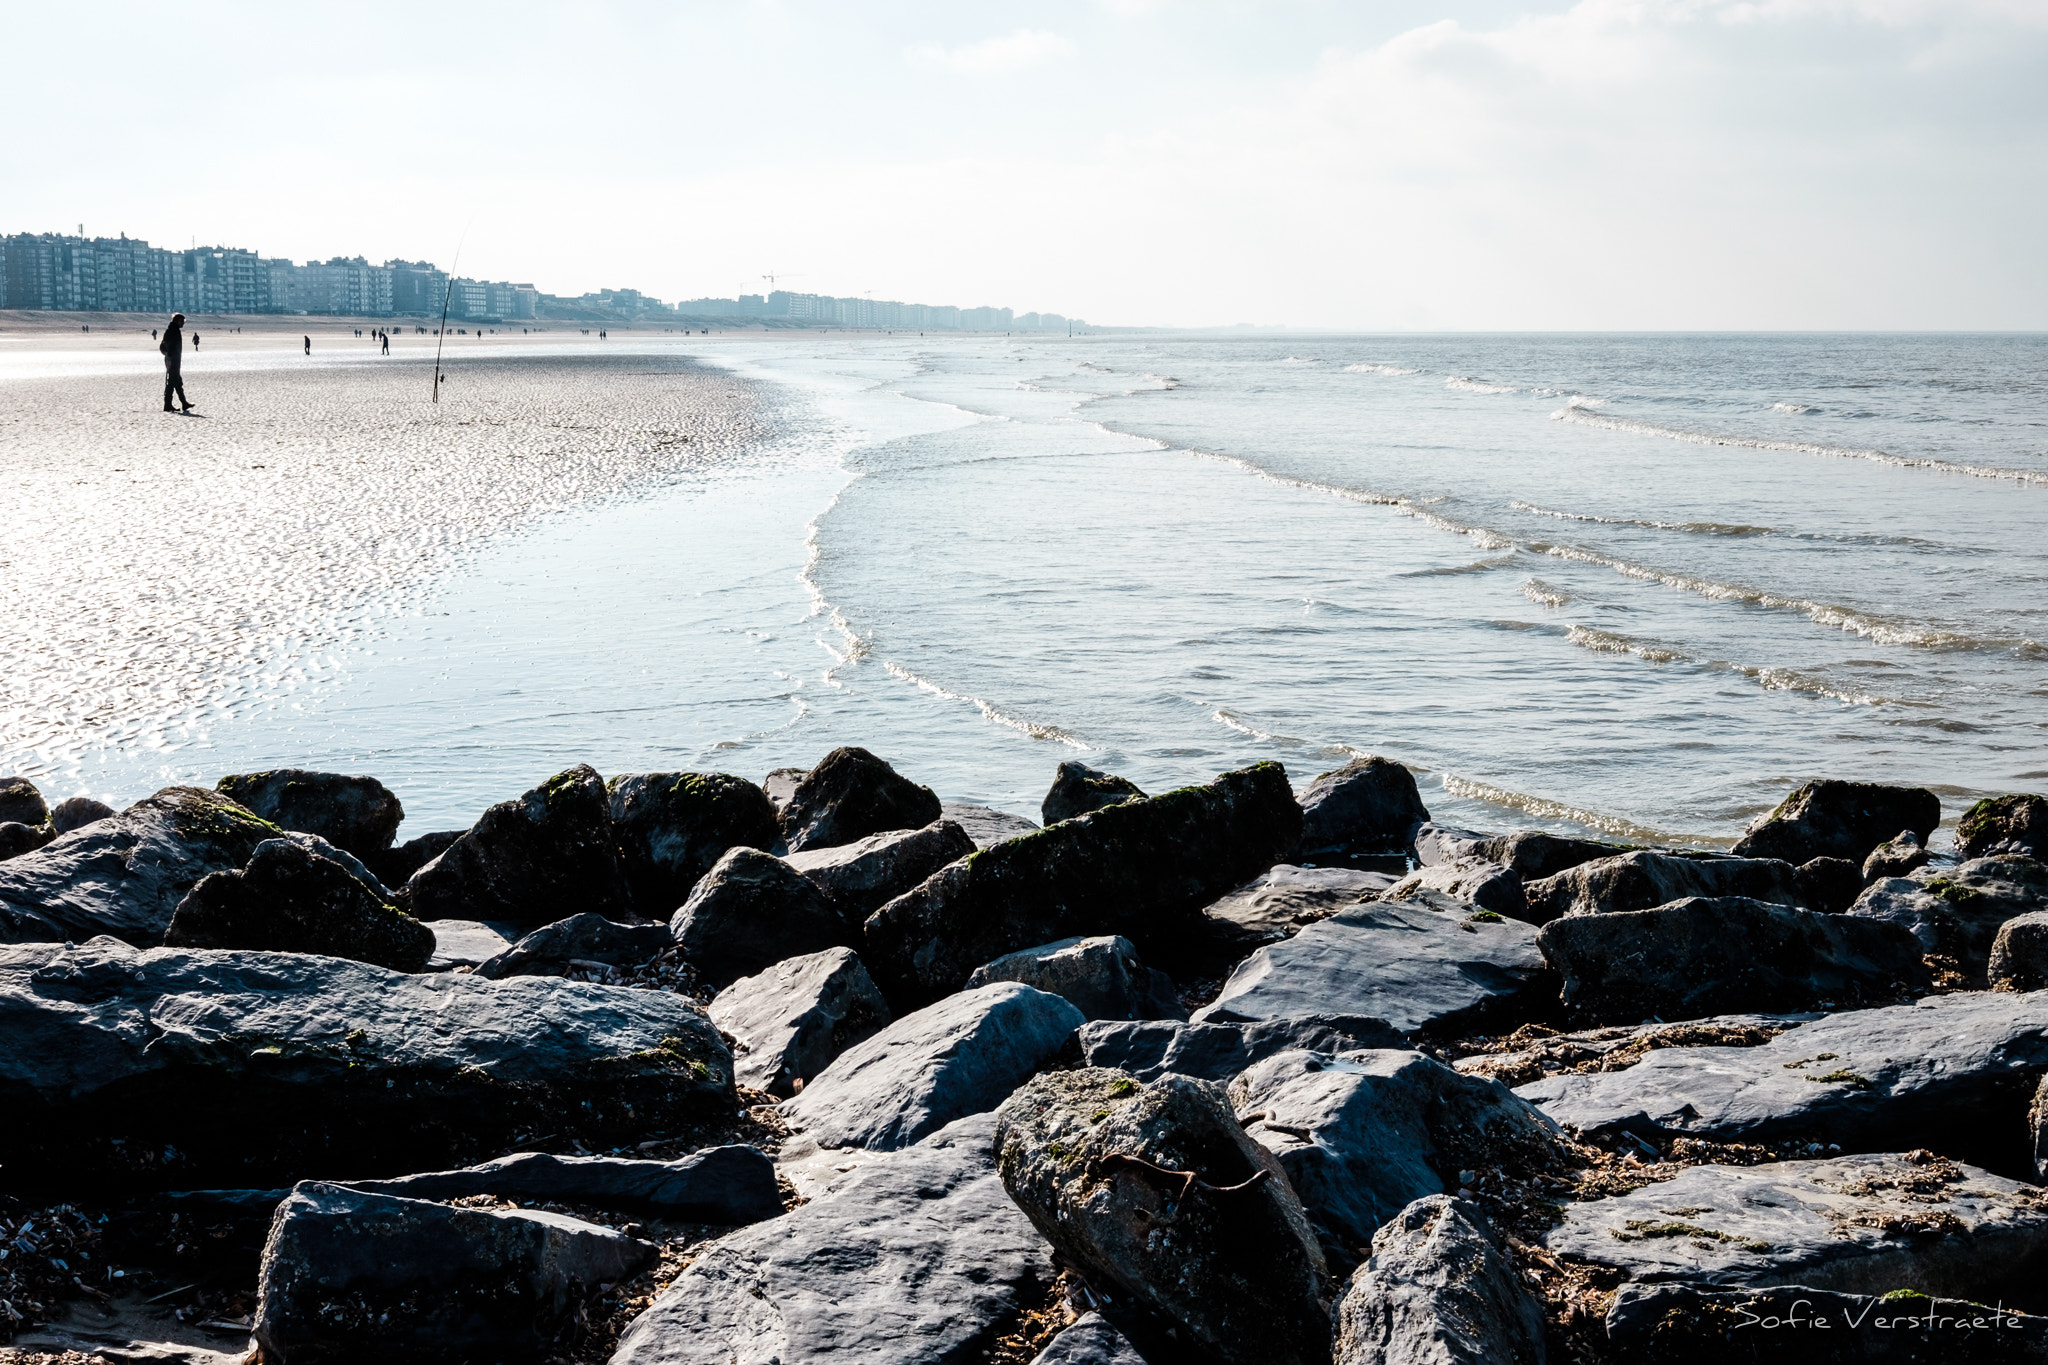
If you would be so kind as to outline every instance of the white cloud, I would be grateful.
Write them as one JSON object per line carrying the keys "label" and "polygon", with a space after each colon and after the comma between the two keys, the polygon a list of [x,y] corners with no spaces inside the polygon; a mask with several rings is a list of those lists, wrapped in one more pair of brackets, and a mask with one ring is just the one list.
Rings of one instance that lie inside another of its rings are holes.
{"label": "white cloud", "polygon": [[1008,35],[952,48],[929,42],[918,44],[906,50],[906,57],[916,65],[945,68],[964,73],[986,73],[1018,70],[1072,54],[1074,45],[1063,36],[1042,30],[1020,29]]}

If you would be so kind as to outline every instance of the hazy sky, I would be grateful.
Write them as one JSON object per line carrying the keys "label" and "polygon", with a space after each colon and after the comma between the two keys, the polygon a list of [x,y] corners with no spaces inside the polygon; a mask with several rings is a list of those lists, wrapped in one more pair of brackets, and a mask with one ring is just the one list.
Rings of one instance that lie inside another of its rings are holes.
{"label": "hazy sky", "polygon": [[1416,328],[2048,328],[2048,0],[1585,0],[1577,5],[1042,0],[1031,5],[879,3],[104,4],[9,7],[8,134],[0,140],[0,230],[126,231],[164,245],[231,244],[302,260],[341,253],[451,261],[466,229],[462,273],[532,282],[550,293],[629,285],[669,299],[758,288],[771,270],[802,291],[1062,311],[1102,322]]}

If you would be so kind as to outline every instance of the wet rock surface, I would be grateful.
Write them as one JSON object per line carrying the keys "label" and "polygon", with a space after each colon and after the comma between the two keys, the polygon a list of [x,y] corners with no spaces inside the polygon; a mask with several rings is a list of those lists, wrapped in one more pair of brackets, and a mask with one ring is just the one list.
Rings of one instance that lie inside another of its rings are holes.
{"label": "wet rock surface", "polygon": [[1737,857],[1776,859],[1798,864],[1820,857],[1842,858],[1860,865],[1877,845],[1894,837],[1900,830],[1911,829],[1923,843],[1940,821],[1940,800],[1927,789],[1835,780],[1816,780],[1800,786],[1777,807],[1755,822],[1732,850]]}
{"label": "wet rock surface", "polygon": [[1439,1193],[1418,1199],[1385,1223],[1373,1237],[1370,1259],[1353,1274],[1337,1313],[1336,1365],[1543,1365],[1546,1359],[1542,1310],[1516,1271],[1503,1242],[1476,1206]]}
{"label": "wet rock surface", "polygon": [[1411,774],[1401,763],[1370,755],[1318,776],[1299,798],[1304,818],[1299,846],[1304,857],[1316,854],[1401,854],[1411,849],[1416,831],[1429,817]]}
{"label": "wet rock surface", "polygon": [[1041,819],[1045,826],[1120,802],[1146,796],[1137,785],[1124,778],[1095,769],[1079,762],[1070,760],[1059,765],[1054,782],[1041,804]]}
{"label": "wet rock surface", "polygon": [[781,812],[781,833],[790,853],[848,843],[886,831],[924,828],[941,817],[939,798],[929,789],[900,776],[888,763],[864,749],[848,747],[834,750],[800,780]]}
{"label": "wet rock surface", "polygon": [[948,820],[941,820],[917,830],[891,831],[851,842],[787,855],[788,864],[818,887],[847,916],[860,922],[883,904],[908,891],[945,866],[975,852],[977,846],[962,827]]}
{"label": "wet rock surface", "polygon": [[223,777],[215,786],[222,795],[283,829],[317,835],[359,858],[366,858],[390,849],[404,814],[399,799],[374,778],[317,772],[303,769],[278,769],[264,772]]}
{"label": "wet rock surface", "polygon": [[612,834],[608,798],[602,778],[587,765],[577,765],[516,799],[490,807],[472,828],[412,876],[408,884],[409,910],[420,919],[459,918],[506,921],[533,928],[584,911],[630,919],[630,901]]}
{"label": "wet rock surface", "polygon": [[788,958],[848,944],[858,932],[818,888],[783,860],[749,848],[730,849],[701,880],[668,925],[677,945],[707,981],[721,985],[762,970]]}
{"label": "wet rock surface", "polygon": [[634,908],[647,918],[666,919],[680,906],[700,878],[733,846],[768,850],[780,836],[776,809],[761,789],[745,779],[725,774],[671,772],[615,776],[607,784],[611,827]]}
{"label": "wet rock surface", "polygon": [[1187,1016],[1177,999],[1171,979],[1143,964],[1133,943],[1116,935],[1092,938],[1071,938],[1006,955],[976,969],[964,985],[970,990],[999,981],[1015,981],[1065,998],[1089,1020],[1178,1020]]}
{"label": "wet rock surface", "polygon": [[820,952],[786,959],[753,976],[740,979],[719,993],[708,1008],[713,1022],[735,1039],[735,1072],[740,1083],[785,1099],[795,1094],[799,1083],[811,1081],[848,1048],[873,1036],[891,1021],[889,1008],[857,957],[849,948],[830,948]]}
{"label": "wet rock surface", "polygon": [[436,948],[434,932],[380,897],[381,888],[366,884],[343,865],[288,839],[272,839],[258,845],[244,869],[208,874],[181,901],[163,937],[166,946],[316,954],[353,959],[404,972],[424,971]]}

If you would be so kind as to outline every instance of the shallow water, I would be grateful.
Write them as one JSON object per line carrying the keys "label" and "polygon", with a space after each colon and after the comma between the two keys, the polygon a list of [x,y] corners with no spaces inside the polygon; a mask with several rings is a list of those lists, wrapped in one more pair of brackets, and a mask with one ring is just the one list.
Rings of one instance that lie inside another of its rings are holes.
{"label": "shallow water", "polygon": [[[754,776],[860,742],[942,792],[1032,814],[1058,760],[1076,756],[1158,790],[1258,758],[1279,758],[1300,781],[1361,751],[1409,762],[1439,817],[1476,825],[1544,824],[1718,842],[1809,775],[1928,783],[1952,808],[1984,792],[2040,787],[2048,709],[2048,566],[2036,527],[2048,492],[2048,341],[2038,337],[1514,337],[945,339],[804,336],[507,348],[457,370],[467,426],[393,394],[360,400],[395,369],[221,370],[241,404],[174,440],[92,397],[144,379],[92,378],[44,359],[43,378],[14,378],[0,446],[32,534],[7,545],[8,678],[0,758],[52,789],[131,799],[164,782],[292,761],[377,772],[408,802],[408,832],[457,824],[573,760],[606,771],[714,767]],[[143,452],[165,475],[127,494],[111,478]],[[257,463],[291,465],[299,485],[243,481]]]}

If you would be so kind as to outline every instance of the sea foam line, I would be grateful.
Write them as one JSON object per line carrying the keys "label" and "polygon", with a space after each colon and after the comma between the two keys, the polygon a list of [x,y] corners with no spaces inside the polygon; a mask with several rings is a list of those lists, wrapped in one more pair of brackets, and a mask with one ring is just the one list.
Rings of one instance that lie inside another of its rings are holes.
{"label": "sea foam line", "polygon": [[1010,716],[983,699],[955,692],[916,674],[892,661],[884,660],[883,666],[890,674],[935,696],[972,705],[989,721],[1018,731],[1032,738],[1060,743],[1085,751],[1089,749],[1088,745],[1060,727]]}
{"label": "sea foam line", "polygon": [[1361,362],[1342,367],[1345,372],[1378,374],[1393,377],[1406,377],[1423,373],[1422,369],[1368,362]]}
{"label": "sea foam line", "polygon": [[1725,846],[1734,842],[1731,838],[1703,838],[1695,836],[1677,836],[1623,819],[1548,799],[1524,794],[1449,773],[1438,775],[1443,789],[1454,796],[1481,801],[1543,819],[1566,820],[1634,843],[1655,844],[1712,844]]}
{"label": "sea foam line", "polygon": [[1772,666],[1747,665],[1725,660],[1699,658],[1669,646],[1616,633],[1573,624],[1565,632],[1566,641],[1589,650],[1636,657],[1655,664],[1689,663],[1713,670],[1737,673],[1768,691],[1799,692],[1853,705],[1882,706],[1910,706],[1923,705],[1859,690],[1848,690],[1803,671]]}
{"label": "sea foam line", "polygon": [[1778,534],[1777,528],[1755,525],[1708,522],[1671,522],[1644,518],[1608,517],[1595,514],[1569,512],[1546,508],[1516,499],[1508,504],[1515,509],[1535,515],[1561,520],[1608,525],[1627,526],[1721,536],[1761,536]]}

